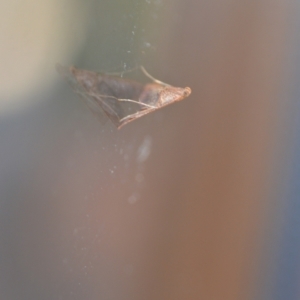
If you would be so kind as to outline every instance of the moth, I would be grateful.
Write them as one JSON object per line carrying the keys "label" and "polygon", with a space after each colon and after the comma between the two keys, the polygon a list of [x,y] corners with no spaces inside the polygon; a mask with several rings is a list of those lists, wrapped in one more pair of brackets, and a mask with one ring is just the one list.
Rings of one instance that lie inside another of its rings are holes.
{"label": "moth", "polygon": [[[142,71],[152,82],[147,84],[143,84],[136,81],[106,74],[102,74],[86,70],[79,69],[74,67],[64,67],[58,64],[56,67],[58,72],[69,81],[74,91],[81,96],[81,97],[91,110],[98,117],[104,113],[116,126],[119,129],[125,125],[137,119],[172,103],[183,100],[191,94],[191,90],[188,86],[184,88],[172,86],[154,78],[146,71],[144,67],[139,67]],[[135,108],[129,107],[125,107],[124,104],[134,104]]]}

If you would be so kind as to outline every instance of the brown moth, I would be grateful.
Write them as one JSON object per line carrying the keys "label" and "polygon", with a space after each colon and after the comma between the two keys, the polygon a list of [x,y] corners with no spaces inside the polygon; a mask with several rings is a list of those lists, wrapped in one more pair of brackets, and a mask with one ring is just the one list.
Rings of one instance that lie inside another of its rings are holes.
{"label": "brown moth", "polygon": [[[130,122],[172,103],[183,100],[191,94],[191,89],[188,87],[184,88],[176,87],[170,85],[153,78],[142,66],[141,69],[145,75],[151,79],[154,83],[144,84],[131,80],[118,77],[75,68],[73,66],[68,68],[57,65],[57,71],[64,77],[68,79],[74,91],[80,95],[92,111],[98,116],[103,112],[116,126],[119,129]],[[124,108],[124,103],[134,103],[138,108],[133,112]]]}

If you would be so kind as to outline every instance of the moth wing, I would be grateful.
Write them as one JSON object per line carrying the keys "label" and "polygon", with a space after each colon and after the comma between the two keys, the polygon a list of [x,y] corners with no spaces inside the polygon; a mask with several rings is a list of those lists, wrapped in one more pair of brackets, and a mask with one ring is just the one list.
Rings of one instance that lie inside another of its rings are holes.
{"label": "moth wing", "polygon": [[107,117],[117,126],[119,126],[119,120],[124,117],[124,113],[122,108],[118,100],[108,96],[92,93],[88,91],[82,86],[74,75],[70,72],[70,68],[62,66],[57,63],[56,68],[59,74],[61,75],[67,80],[74,92],[76,92],[88,107],[101,123],[105,123],[107,121]]}
{"label": "moth wing", "polygon": [[119,129],[125,125],[137,119],[154,111],[158,109],[156,108],[152,107],[154,108],[145,108],[135,113],[128,115],[122,119],[120,121],[118,128]]}
{"label": "moth wing", "polygon": [[107,121],[108,120],[107,115],[104,111],[101,105],[90,96],[86,93],[78,93],[77,91],[77,93],[93,114],[100,122],[100,123],[104,125]]}
{"label": "moth wing", "polygon": [[124,111],[121,105],[117,99],[110,96],[93,94],[92,95],[88,94],[89,97],[91,101],[89,101],[89,107],[92,111],[93,112],[97,114],[97,110],[98,111],[100,107],[103,113],[104,112],[107,117],[118,127],[120,125],[120,121],[125,115]]}

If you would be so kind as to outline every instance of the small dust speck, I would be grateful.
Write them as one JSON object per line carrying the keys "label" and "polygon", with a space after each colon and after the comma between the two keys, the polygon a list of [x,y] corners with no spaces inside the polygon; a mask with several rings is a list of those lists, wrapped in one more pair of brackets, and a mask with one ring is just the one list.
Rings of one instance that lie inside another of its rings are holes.
{"label": "small dust speck", "polygon": [[131,195],[128,199],[129,204],[133,204],[137,202],[138,198],[138,195],[135,193]]}
{"label": "small dust speck", "polygon": [[140,163],[145,162],[148,158],[151,152],[152,144],[152,138],[150,136],[146,136],[143,141],[139,148],[138,149],[137,158],[137,162]]}

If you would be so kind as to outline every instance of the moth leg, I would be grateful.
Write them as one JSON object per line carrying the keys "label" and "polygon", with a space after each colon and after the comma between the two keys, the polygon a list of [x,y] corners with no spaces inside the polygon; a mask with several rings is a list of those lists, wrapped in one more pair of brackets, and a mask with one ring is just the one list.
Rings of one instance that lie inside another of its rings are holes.
{"label": "moth leg", "polygon": [[[118,101],[131,102],[138,104],[142,106],[141,110],[135,113],[122,118],[119,117],[117,112],[114,112],[110,106],[104,101],[101,106],[104,111],[109,118],[117,125],[118,129],[119,129],[126,124],[151,112],[157,109],[157,107],[151,106],[147,104],[133,100],[129,99],[120,99],[113,96],[103,95],[96,94],[92,92],[89,92],[88,95],[93,97],[100,98],[109,98],[114,99]],[[111,113],[113,112],[115,116],[117,116],[118,120],[116,124],[116,120],[112,118]]]}
{"label": "moth leg", "polygon": [[145,115],[153,111],[157,110],[157,108],[149,108],[129,115],[125,117],[120,120],[120,125],[118,126],[118,130],[119,129],[125,125]]}
{"label": "moth leg", "polygon": [[145,68],[142,66],[140,66],[140,68],[146,77],[150,78],[152,81],[158,84],[166,86],[170,86],[170,85],[159,80],[155,78],[147,72]]}
{"label": "moth leg", "polygon": [[129,99],[117,99],[118,101],[129,102],[135,103],[146,107],[146,108],[150,108],[154,109],[157,107],[149,105],[141,102]]}
{"label": "moth leg", "polygon": [[154,108],[152,109],[156,108],[156,107],[140,102],[135,100],[129,99],[123,99],[117,98],[113,96],[97,94],[93,93],[88,93],[89,95],[94,96],[110,98],[114,99],[121,102],[131,102],[137,104],[138,104],[147,108]]}

